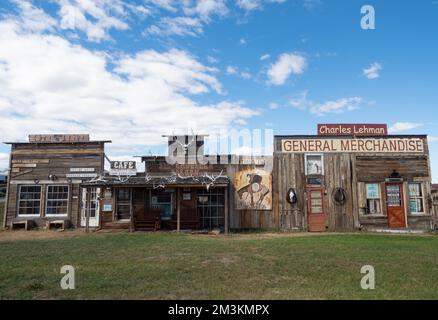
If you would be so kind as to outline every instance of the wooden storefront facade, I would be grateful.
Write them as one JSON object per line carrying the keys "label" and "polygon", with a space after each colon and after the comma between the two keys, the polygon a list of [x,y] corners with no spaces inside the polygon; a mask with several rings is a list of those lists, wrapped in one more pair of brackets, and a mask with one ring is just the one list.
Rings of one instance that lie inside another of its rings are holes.
{"label": "wooden storefront facade", "polygon": [[[428,231],[435,228],[438,215],[438,190],[432,188],[427,136],[314,136],[274,136],[274,155],[265,157],[205,156],[210,162],[191,159],[188,151],[178,163],[170,164],[165,156],[145,156],[140,159],[145,165],[145,172],[137,172],[133,162],[111,163],[111,170],[105,170],[105,144],[111,141],[90,141],[87,136],[55,137],[34,136],[28,143],[11,143],[10,178],[8,182],[4,227],[44,227],[61,223],[63,227],[144,230],[217,230],[225,233],[230,230],[265,229],[308,232],[375,230],[417,230]],[[197,152],[203,154],[204,136],[184,136],[183,150],[194,139]],[[171,136],[168,143],[170,154],[175,151],[178,137]]]}
{"label": "wooden storefront facade", "polygon": [[[280,218],[280,228],[307,231],[341,231],[403,229],[422,230],[432,230],[436,225],[432,203],[430,160],[426,136],[386,136],[355,139],[350,136],[340,137],[302,136],[275,136],[274,171],[275,182],[274,191],[274,199]],[[412,147],[412,153],[408,147],[399,152],[389,152],[390,149],[380,148],[385,145],[385,141],[394,143],[415,141],[418,147]],[[344,151],[337,149],[341,139],[347,147],[354,141],[364,146],[369,141],[370,151],[364,148],[348,149]],[[295,196],[294,204],[288,201],[290,190]],[[377,139],[381,144],[372,145]],[[297,147],[292,149],[291,144]]]}

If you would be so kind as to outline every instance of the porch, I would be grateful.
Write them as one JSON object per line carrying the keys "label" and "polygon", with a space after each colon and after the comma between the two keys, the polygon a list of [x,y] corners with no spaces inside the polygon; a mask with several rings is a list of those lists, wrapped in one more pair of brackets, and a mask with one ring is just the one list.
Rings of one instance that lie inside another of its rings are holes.
{"label": "porch", "polygon": [[128,229],[132,231],[185,230],[219,230],[227,234],[229,228],[228,179],[222,179],[211,185],[207,185],[198,180],[194,181],[185,180],[183,184],[176,182],[166,184],[146,183],[136,184],[137,178],[131,178],[130,184],[118,184],[114,181],[92,186],[88,185],[83,186],[87,193],[94,194],[99,194],[97,203],[100,221],[96,224],[103,229]]}

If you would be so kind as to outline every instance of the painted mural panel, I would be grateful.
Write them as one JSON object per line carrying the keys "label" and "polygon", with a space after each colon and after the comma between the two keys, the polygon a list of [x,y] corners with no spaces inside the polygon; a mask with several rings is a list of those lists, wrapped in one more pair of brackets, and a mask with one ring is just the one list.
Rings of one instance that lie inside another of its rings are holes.
{"label": "painted mural panel", "polygon": [[235,177],[236,203],[236,208],[239,210],[249,209],[256,210],[272,210],[272,177],[269,171],[254,169],[249,169],[237,172]]}

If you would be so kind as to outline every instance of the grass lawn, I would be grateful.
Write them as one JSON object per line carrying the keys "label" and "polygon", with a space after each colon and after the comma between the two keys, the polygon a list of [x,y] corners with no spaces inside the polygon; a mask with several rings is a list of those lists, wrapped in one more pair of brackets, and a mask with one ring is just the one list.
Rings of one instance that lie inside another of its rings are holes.
{"label": "grass lawn", "polygon": [[[438,236],[409,236],[362,234],[289,235],[279,234],[248,234],[225,236],[180,235],[169,233],[101,233],[88,235],[70,236],[64,234],[51,239],[38,239],[42,231],[36,231],[30,240],[11,240],[9,232],[0,232],[0,299],[53,299],[108,298],[124,299],[289,299],[438,299]],[[76,290],[62,291],[59,285],[61,277],[60,267],[67,264],[74,265],[76,272]],[[361,267],[366,264],[374,266],[376,271],[376,288],[373,292],[360,289]]]}

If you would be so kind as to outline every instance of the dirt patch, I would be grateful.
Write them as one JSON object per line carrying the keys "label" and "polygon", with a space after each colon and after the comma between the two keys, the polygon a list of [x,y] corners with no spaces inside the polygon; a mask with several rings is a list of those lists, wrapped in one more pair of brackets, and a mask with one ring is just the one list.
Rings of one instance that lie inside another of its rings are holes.
{"label": "dirt patch", "polygon": [[50,239],[69,238],[83,236],[87,235],[84,230],[60,231],[44,231],[46,230],[38,231],[7,231],[0,231],[0,241],[8,241],[27,240]]}

